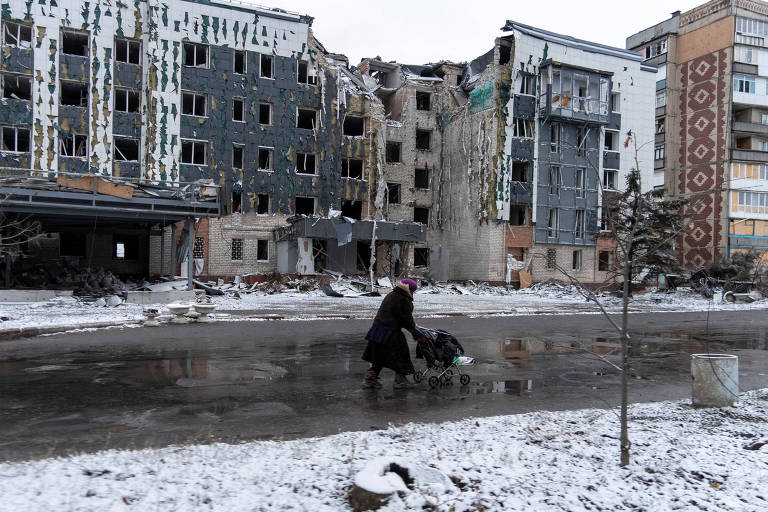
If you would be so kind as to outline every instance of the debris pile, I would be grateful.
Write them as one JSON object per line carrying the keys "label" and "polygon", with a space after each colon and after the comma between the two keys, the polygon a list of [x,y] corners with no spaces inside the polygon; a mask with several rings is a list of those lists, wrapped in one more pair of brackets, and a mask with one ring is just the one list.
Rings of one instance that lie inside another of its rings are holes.
{"label": "debris pile", "polygon": [[49,261],[45,263],[33,262],[22,259],[17,262],[15,266],[12,286],[21,288],[49,289],[53,290],[72,289],[76,295],[87,296],[106,296],[121,292],[129,286],[110,271],[104,269],[82,268],[68,263],[65,259]]}

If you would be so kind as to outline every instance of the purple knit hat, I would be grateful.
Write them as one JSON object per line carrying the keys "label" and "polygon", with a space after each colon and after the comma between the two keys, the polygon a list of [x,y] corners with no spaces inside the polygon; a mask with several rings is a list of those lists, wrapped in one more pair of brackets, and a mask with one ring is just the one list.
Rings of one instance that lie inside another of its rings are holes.
{"label": "purple knit hat", "polygon": [[413,293],[417,290],[418,286],[416,282],[413,279],[407,278],[401,280],[401,284],[402,283],[408,286],[411,293]]}

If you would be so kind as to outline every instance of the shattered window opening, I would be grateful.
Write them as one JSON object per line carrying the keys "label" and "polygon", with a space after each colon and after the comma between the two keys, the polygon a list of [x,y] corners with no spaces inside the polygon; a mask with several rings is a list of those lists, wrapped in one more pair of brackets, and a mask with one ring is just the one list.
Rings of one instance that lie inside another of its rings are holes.
{"label": "shattered window opening", "polygon": [[532,119],[521,119],[515,118],[513,126],[513,137],[528,138],[533,138],[535,134],[535,121]]}
{"label": "shattered window opening", "polygon": [[263,78],[274,79],[274,60],[271,55],[261,54],[260,59],[260,76]]}
{"label": "shattered window opening", "polygon": [[426,111],[431,110],[431,94],[427,92],[416,91],[416,102],[417,110]]}
{"label": "shattered window opening", "polygon": [[386,144],[386,163],[401,163],[401,142],[392,142],[388,141]]}
{"label": "shattered window opening", "polygon": [[392,183],[386,183],[387,191],[387,200],[388,204],[398,204],[401,202],[400,189],[400,184]]}
{"label": "shattered window opening", "polygon": [[520,95],[528,95],[532,96],[535,95],[535,89],[536,79],[535,75],[525,73],[521,73]]}
{"label": "shattered window opening", "polygon": [[233,98],[233,122],[245,122],[244,109],[244,98]]}
{"label": "shattered window opening", "polygon": [[232,167],[235,169],[243,169],[243,147],[237,146],[232,147]]}
{"label": "shattered window opening", "polygon": [[135,113],[135,112],[139,112],[140,102],[140,95],[139,91],[134,90],[115,88],[114,107],[115,111]]}
{"label": "shattered window opening", "polygon": [[113,259],[127,260],[131,261],[139,259],[139,237],[136,235],[123,235],[115,234],[113,237]]}
{"label": "shattered window opening", "polygon": [[231,213],[242,213],[242,188],[240,184],[235,184],[232,186],[231,199]]}
{"label": "shattered window opening", "polygon": [[62,47],[61,49],[62,53],[72,55],[85,57],[89,57],[89,37],[87,33],[68,30],[62,30]]}
{"label": "shattered window opening", "polygon": [[317,78],[314,67],[311,67],[307,61],[298,61],[297,72],[297,82],[300,83],[310,85],[317,85]]}
{"label": "shattered window opening", "polygon": [[310,216],[314,215],[315,211],[315,197],[306,197],[296,196],[295,201],[295,213],[298,215],[303,215]]}
{"label": "shattered window opening", "polygon": [[115,61],[131,64],[140,65],[141,43],[138,41],[119,38],[115,38]]}
{"label": "shattered window opening", "polygon": [[[660,134],[664,133],[665,131],[665,118],[659,118],[655,120],[656,130],[655,128],[655,133]],[[762,120],[763,120],[762,124],[768,124],[768,116],[765,114],[762,115]]]}
{"label": "shattered window opening", "polygon": [[269,103],[261,103],[259,107],[259,124],[264,125],[272,125],[272,105]]}
{"label": "shattered window opening", "polygon": [[316,123],[316,111],[309,109],[303,109],[299,108],[298,110],[296,127],[302,129],[314,130]]}
{"label": "shattered window opening", "polygon": [[114,160],[119,161],[125,161],[138,162],[139,158],[139,140],[134,138],[114,137]]}
{"label": "shattered window opening", "polygon": [[306,153],[297,153],[296,172],[300,174],[316,174],[316,160],[314,154]]}
{"label": "shattered window opening", "polygon": [[586,157],[588,140],[588,130],[583,127],[579,127],[577,133],[577,156]]}
{"label": "shattered window opening", "polygon": [[613,251],[599,251],[598,262],[598,271],[610,271],[613,266]]}
{"label": "shattered window opening", "polygon": [[32,100],[32,77],[27,76],[3,73],[2,76],[2,80],[3,98],[10,98],[22,100]]}
{"label": "shattered window opening", "polygon": [[561,132],[559,123],[552,123],[550,127],[550,153],[560,153],[560,138]]}
{"label": "shattered window opening", "polygon": [[269,148],[261,147],[260,146],[258,156],[258,170],[263,171],[273,171],[273,149]]}
{"label": "shattered window opening", "polygon": [[559,229],[559,210],[556,208],[550,208],[549,210],[547,230],[547,236],[551,238],[557,238]]}
{"label": "shattered window opening", "polygon": [[582,250],[580,249],[578,250],[573,250],[572,255],[572,270],[581,270],[582,266]]}
{"label": "shattered window opening", "polygon": [[88,84],[78,82],[66,81],[62,80],[60,83],[60,104],[69,106],[84,107],[88,107]]}
{"label": "shattered window opening", "polygon": [[504,65],[509,63],[511,59],[511,47],[507,45],[501,45],[499,48],[499,62],[498,60],[499,65]]}
{"label": "shattered window opening", "polygon": [[32,34],[32,27],[25,24],[3,21],[3,31],[4,35],[3,40],[5,45],[14,47],[27,49],[31,48]]}
{"label": "shattered window opening", "polygon": [[520,203],[510,203],[509,224],[513,226],[522,226],[527,225],[527,205]]}
{"label": "shattered window opening", "polygon": [[589,78],[587,75],[583,75],[576,73],[573,78],[573,89],[575,93],[573,100],[573,111],[579,111],[586,112],[589,97],[588,92]]}
{"label": "shattered window opening", "polygon": [[549,176],[549,194],[559,196],[560,192],[560,188],[562,183],[561,171],[559,166],[551,166]]}
{"label": "shattered window opening", "polygon": [[2,152],[26,153],[30,151],[30,131],[28,128],[14,127],[2,127]]}
{"label": "shattered window opening", "polygon": [[245,50],[235,50],[233,57],[233,73],[242,75],[246,74],[247,64],[247,54]]}
{"label": "shattered window opening", "polygon": [[364,117],[346,115],[344,119],[342,131],[344,136],[359,137],[364,136]]}
{"label": "shattered window opening", "polygon": [[418,248],[414,248],[414,267],[422,268],[425,267],[429,267],[430,263],[430,249],[426,247],[422,248],[416,247]]}
{"label": "shattered window opening", "polygon": [[261,193],[257,195],[257,204],[256,213],[259,215],[265,215],[269,213],[269,195],[265,193]]}
{"label": "shattered window opening", "polygon": [[182,114],[187,115],[201,117],[207,117],[207,96],[203,94],[198,94],[190,92],[182,92]]}
{"label": "shattered window opening", "polygon": [[551,249],[547,249],[546,258],[546,263],[547,269],[555,269],[556,267],[556,249],[549,248]]}
{"label": "shattered window opening", "polygon": [[186,139],[182,139],[182,144],[181,163],[195,165],[206,165],[207,143],[206,141],[199,141]]}
{"label": "shattered window opening", "polygon": [[341,205],[341,216],[348,217],[357,220],[362,220],[362,201],[358,201],[344,200]]}
{"label": "shattered window opening", "polygon": [[603,188],[611,190],[617,190],[618,174],[618,170],[613,170],[605,169],[603,177]]}
{"label": "shattered window opening", "polygon": [[87,135],[75,134],[59,134],[60,144],[60,155],[63,156],[85,158],[87,155]]}
{"label": "shattered window opening", "polygon": [[232,238],[231,241],[231,261],[243,261],[243,238]]}
{"label": "shattered window opening", "polygon": [[427,151],[431,150],[431,140],[432,130],[424,130],[416,129],[416,149],[418,150]]}
{"label": "shattered window opening", "polygon": [[605,130],[604,145],[605,151],[611,151],[615,152],[619,150],[618,144],[619,132]]}
{"label": "shattered window opening", "polygon": [[620,113],[620,92],[612,92],[610,95],[610,108],[611,112],[616,113]]}
{"label": "shattered window opening", "polygon": [[429,225],[429,208],[425,207],[414,207],[413,212],[413,218],[414,222],[420,223],[425,225]]}
{"label": "shattered window opening", "polygon": [[342,178],[363,179],[363,160],[357,159],[342,159]]}
{"label": "shattered window opening", "polygon": [[585,235],[585,228],[584,224],[585,212],[584,210],[575,210],[575,225],[574,229],[576,239],[583,239]]}
{"label": "shattered window opening", "polygon": [[530,163],[526,161],[513,161],[512,168],[512,174],[511,178],[513,182],[529,182],[529,177]]}
{"label": "shattered window opening", "polygon": [[414,184],[415,188],[420,189],[429,189],[429,169],[425,168],[420,169],[416,168],[414,174]]}
{"label": "shattered window opening", "polygon": [[257,239],[257,261],[265,262],[269,260],[269,240],[265,239]]}
{"label": "shattered window opening", "polygon": [[576,170],[575,183],[576,197],[581,198],[585,197],[586,183],[586,168],[577,168]]}
{"label": "shattered window opening", "polygon": [[206,69],[208,68],[208,46],[204,44],[186,42],[183,44],[184,60],[184,66]]}

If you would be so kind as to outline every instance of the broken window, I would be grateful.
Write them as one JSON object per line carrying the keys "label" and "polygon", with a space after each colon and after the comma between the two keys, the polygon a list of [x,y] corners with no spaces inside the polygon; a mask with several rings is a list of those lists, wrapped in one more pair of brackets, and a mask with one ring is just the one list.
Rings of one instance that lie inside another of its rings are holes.
{"label": "broken window", "polygon": [[269,240],[265,239],[257,239],[257,261],[269,261]]}
{"label": "broken window", "polygon": [[586,157],[587,150],[588,136],[588,130],[583,127],[579,127],[577,131],[577,156]]}
{"label": "broken window", "polygon": [[297,173],[306,174],[316,174],[316,162],[315,155],[310,153],[297,153],[297,160],[296,167]]}
{"label": "broken window", "polygon": [[21,48],[31,48],[32,34],[32,27],[28,25],[6,21],[3,21],[3,40],[5,45]]}
{"label": "broken window", "polygon": [[503,45],[499,47],[499,65],[504,65],[509,63],[511,58],[511,47],[507,45]]}
{"label": "broken window", "polygon": [[261,54],[260,61],[260,76],[263,78],[267,78],[271,79],[274,78],[274,60],[271,55]]}
{"label": "broken window", "polygon": [[575,194],[577,198],[581,198],[585,197],[586,183],[586,168],[577,168],[575,178]]}
{"label": "broken window", "polygon": [[550,152],[555,153],[560,153],[560,138],[561,132],[559,123],[552,123],[550,126]]}
{"label": "broken window", "polygon": [[416,150],[424,150],[428,151],[431,147],[431,130],[424,130],[416,129]]}
{"label": "broken window", "polygon": [[[655,120],[655,133],[660,134],[665,132],[665,118],[659,118]],[[768,124],[768,115],[762,113],[762,124]]]}
{"label": "broken window", "polygon": [[113,258],[121,260],[137,260],[139,253],[139,239],[138,235],[121,235],[115,234],[113,237]]}
{"label": "broken window", "polygon": [[265,215],[269,213],[269,195],[265,193],[261,193],[257,195],[256,213],[260,215]]}
{"label": "broken window", "polygon": [[575,210],[575,225],[574,230],[576,238],[584,238],[585,234],[585,228],[584,224],[585,212],[584,210]]}
{"label": "broken window", "polygon": [[242,146],[233,146],[232,151],[232,167],[235,169],[243,169],[243,154],[244,150]]}
{"label": "broken window", "polygon": [[581,270],[582,266],[582,250],[578,249],[580,250],[573,250],[572,253],[572,267],[571,265],[572,270]]}
{"label": "broken window", "polygon": [[243,261],[243,248],[244,246],[242,238],[232,238],[231,241],[231,261]]}
{"label": "broken window", "polygon": [[525,161],[513,161],[512,168],[512,182],[529,182],[529,172],[530,166],[529,162]]}
{"label": "broken window", "polygon": [[606,151],[618,151],[618,138],[619,132],[609,131],[605,130],[604,145]]}
{"label": "broken window", "polygon": [[301,197],[297,196],[295,199],[295,213],[298,215],[305,215],[310,216],[314,215],[315,211],[315,198],[311,197]]}
{"label": "broken window", "polygon": [[536,85],[535,75],[524,73],[522,73],[521,76],[520,95],[535,95],[535,83]]}
{"label": "broken window", "polygon": [[60,133],[59,137],[60,143],[60,156],[79,157],[87,157],[87,135],[75,134],[68,134]]}
{"label": "broken window", "polygon": [[362,201],[357,201],[343,200],[341,207],[342,216],[347,217],[358,220],[361,220],[362,216]]}
{"label": "broken window", "polygon": [[343,135],[348,136],[364,136],[364,118],[357,116],[351,116],[347,115],[349,116],[345,116],[343,124]]}
{"label": "broken window", "polygon": [[546,263],[547,269],[555,269],[556,267],[557,262],[556,253],[556,249],[550,249],[552,248],[548,249],[547,248],[546,259]]}
{"label": "broken window", "polygon": [[244,98],[233,98],[233,121],[238,122],[245,122],[244,105]]}
{"label": "broken window", "polygon": [[134,138],[114,137],[114,160],[119,161],[127,161],[138,162],[139,158],[139,140]]}
{"label": "broken window", "polygon": [[181,162],[185,164],[202,165],[206,165],[207,142],[182,139],[182,151]]}
{"label": "broken window", "polygon": [[560,166],[551,166],[549,174],[549,195],[559,195],[562,181]]}
{"label": "broken window", "polygon": [[551,238],[555,238],[558,236],[559,224],[559,210],[556,208],[550,208],[548,216],[547,236]]}
{"label": "broken window", "polygon": [[114,107],[115,111],[126,112],[139,112],[140,98],[139,91],[133,90],[115,88],[114,94]]}
{"label": "broken window", "polygon": [[605,189],[616,190],[618,182],[618,170],[613,170],[605,169],[603,176],[603,186]]}
{"label": "broken window", "polygon": [[509,224],[515,226],[520,226],[527,225],[527,220],[526,216],[527,212],[527,205],[519,203],[515,204],[513,202],[510,206]]}
{"label": "broken window", "polygon": [[416,247],[418,248],[414,248],[414,267],[429,267],[430,263],[430,248],[420,248]]}
{"label": "broken window", "polygon": [[431,110],[431,94],[427,92],[417,91],[416,94],[416,104],[417,110],[427,111]]}
{"label": "broken window", "polygon": [[12,152],[25,153],[30,151],[30,131],[28,128],[14,127],[2,127],[2,151],[7,152]]}
{"label": "broken window", "polygon": [[611,112],[618,113],[620,112],[620,93],[618,92],[612,92],[610,95],[610,108]]}
{"label": "broken window", "polygon": [[316,124],[316,111],[309,109],[298,109],[297,122],[296,128],[313,130]]}
{"label": "broken window", "polygon": [[342,159],[342,172],[341,174],[343,178],[363,179],[363,160],[357,159]]}
{"label": "broken window", "polygon": [[401,202],[400,189],[400,184],[392,183],[387,183],[387,198],[388,204],[398,204]]}
{"label": "broken window", "polygon": [[368,270],[371,261],[371,242],[366,242],[358,241],[356,254],[357,269],[363,271]]}
{"label": "broken window", "polygon": [[530,138],[534,138],[534,133],[535,121],[531,119],[519,119],[515,118],[513,126],[513,137]]}
{"label": "broken window", "polygon": [[119,38],[115,38],[115,57],[116,61],[126,63],[138,65],[140,64],[140,57],[141,43],[138,41]]}
{"label": "broken window", "polygon": [[425,225],[429,225],[429,208],[423,207],[414,207],[413,218],[414,222],[420,223]]}
{"label": "broken window", "polygon": [[247,59],[246,57],[247,55],[245,50],[234,50],[233,72],[236,74],[246,74]]}
{"label": "broken window", "polygon": [[60,104],[65,105],[81,107],[88,107],[88,85],[85,83],[66,81],[60,81]]}
{"label": "broken window", "polygon": [[386,144],[386,163],[397,163],[401,162],[401,142],[392,142],[388,141]]}
{"label": "broken window", "polygon": [[317,85],[317,78],[314,67],[310,66],[307,61],[299,61],[298,64],[297,79],[298,83],[301,83],[311,85]]}
{"label": "broken window", "polygon": [[420,169],[416,168],[414,175],[414,184],[415,188],[420,189],[429,189],[429,169],[424,168]]}
{"label": "broken window", "polygon": [[573,111],[582,111],[586,112],[587,108],[588,90],[588,78],[586,75],[574,74],[573,80],[574,86]]}
{"label": "broken window", "polygon": [[258,170],[265,171],[273,171],[273,149],[269,148],[260,147],[258,154]]}
{"label": "broken window", "polygon": [[22,100],[32,100],[32,77],[4,73],[2,76],[3,98],[10,98]]}
{"label": "broken window", "polygon": [[610,271],[613,266],[613,258],[614,256],[612,251],[599,251],[598,256],[598,271]]}
{"label": "broken window", "polygon": [[205,237],[195,237],[194,241],[193,250],[193,259],[204,259],[205,255]]}
{"label": "broken window", "polygon": [[239,184],[235,184],[232,186],[231,199],[231,213],[241,213],[242,209],[242,186]]}
{"label": "broken window", "polygon": [[184,65],[188,67],[204,68],[204,69],[208,68],[208,46],[204,44],[186,42],[183,44],[184,60]]}
{"label": "broken window", "polygon": [[62,30],[62,53],[72,55],[88,57],[89,53],[89,42],[87,33],[68,30]]}
{"label": "broken window", "polygon": [[207,100],[206,95],[187,92],[182,92],[182,114],[201,117],[205,117],[207,109]]}
{"label": "broken window", "polygon": [[269,103],[261,103],[259,107],[259,124],[266,125],[270,125],[272,121],[271,122],[272,116],[272,105]]}

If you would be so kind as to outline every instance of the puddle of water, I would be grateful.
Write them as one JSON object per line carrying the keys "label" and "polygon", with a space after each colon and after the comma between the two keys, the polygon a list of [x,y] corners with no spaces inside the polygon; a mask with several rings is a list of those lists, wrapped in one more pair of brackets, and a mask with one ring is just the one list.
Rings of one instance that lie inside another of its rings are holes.
{"label": "puddle of water", "polygon": [[502,393],[521,396],[533,390],[533,379],[521,380],[493,380],[487,381],[471,382],[466,386],[460,387],[460,393],[478,395],[483,394]]}

